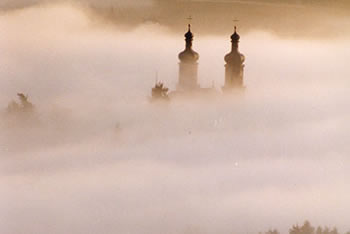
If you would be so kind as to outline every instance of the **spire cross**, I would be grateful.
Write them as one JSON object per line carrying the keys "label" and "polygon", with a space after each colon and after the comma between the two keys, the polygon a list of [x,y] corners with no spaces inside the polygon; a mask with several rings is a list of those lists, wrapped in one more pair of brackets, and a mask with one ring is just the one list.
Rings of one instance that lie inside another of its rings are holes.
{"label": "spire cross", "polygon": [[192,19],[193,19],[191,15],[187,18],[187,19],[189,23],[188,22],[189,31],[191,28],[191,23]]}
{"label": "spire cross", "polygon": [[188,22],[191,23],[192,19],[193,19],[191,15],[186,19],[190,21]]}
{"label": "spire cross", "polygon": [[235,19],[233,20],[234,24],[234,29],[236,33],[237,28],[236,23],[240,21],[237,19]]}

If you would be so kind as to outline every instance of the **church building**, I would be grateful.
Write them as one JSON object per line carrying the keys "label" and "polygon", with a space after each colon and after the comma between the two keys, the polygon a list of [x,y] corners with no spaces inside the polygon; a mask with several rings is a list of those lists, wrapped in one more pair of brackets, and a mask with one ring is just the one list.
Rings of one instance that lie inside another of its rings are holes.
{"label": "church building", "polygon": [[[187,32],[185,35],[185,49],[178,55],[179,61],[179,70],[178,81],[177,85],[176,90],[170,93],[170,96],[173,96],[181,94],[201,94],[218,93],[214,86],[207,88],[200,87],[198,80],[198,66],[199,54],[193,50],[192,46],[193,44],[194,36],[191,30],[191,26],[189,23]],[[231,36],[231,52],[227,54],[224,58],[225,62],[225,70],[224,85],[221,90],[225,93],[235,92],[235,91],[244,89],[244,84],[243,80],[244,74],[244,65],[245,59],[244,55],[239,52],[238,46],[240,38],[239,34],[237,33],[237,29],[235,26],[234,32]],[[153,87],[153,92],[157,87],[157,83],[154,89]]]}

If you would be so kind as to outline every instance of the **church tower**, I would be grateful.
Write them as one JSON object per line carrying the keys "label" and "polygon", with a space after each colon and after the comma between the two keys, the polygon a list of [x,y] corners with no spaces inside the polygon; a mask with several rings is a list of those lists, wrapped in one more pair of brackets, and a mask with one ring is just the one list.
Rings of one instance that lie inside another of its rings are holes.
{"label": "church tower", "polygon": [[193,50],[192,47],[193,37],[194,37],[192,32],[191,31],[191,26],[189,23],[188,27],[188,31],[185,35],[185,39],[186,45],[185,50],[178,55],[180,61],[179,66],[179,79],[177,87],[177,90],[182,91],[190,91],[199,88],[198,81],[198,62],[199,57],[198,53]]}
{"label": "church tower", "polygon": [[243,80],[244,68],[244,63],[245,59],[244,55],[239,52],[238,47],[240,36],[238,35],[236,27],[235,26],[234,33],[231,37],[232,47],[231,52],[226,55],[225,58],[226,63],[225,68],[225,84],[223,88],[224,90],[225,91],[244,88]]}

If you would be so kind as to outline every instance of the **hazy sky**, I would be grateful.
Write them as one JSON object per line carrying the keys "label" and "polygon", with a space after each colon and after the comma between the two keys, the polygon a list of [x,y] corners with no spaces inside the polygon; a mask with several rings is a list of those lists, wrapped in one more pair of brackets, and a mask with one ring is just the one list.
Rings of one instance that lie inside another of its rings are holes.
{"label": "hazy sky", "polygon": [[192,23],[197,26],[197,31],[202,33],[217,34],[226,34],[232,30],[233,24],[232,19],[240,19],[238,25],[244,31],[249,31],[258,29],[274,33],[280,36],[289,37],[308,37],[331,38],[349,36],[350,21],[348,16],[350,9],[349,1],[345,0],[321,0],[317,1],[283,0],[205,0],[114,0],[78,0],[74,1],[64,0],[26,0],[6,1],[0,2],[0,8],[7,10],[15,10],[36,5],[40,6],[58,3],[68,3],[81,6],[94,19],[95,23],[101,19],[125,29],[132,29],[146,22],[157,23],[168,27],[177,33],[181,32],[183,25],[188,23],[186,19],[191,15],[193,19]]}
{"label": "hazy sky", "polygon": [[[58,4],[35,6],[3,12],[0,16],[0,107],[4,110],[8,102],[15,98],[17,92],[25,92],[36,107],[36,116],[21,121],[3,116],[0,125],[0,232],[5,234],[20,233],[46,234],[81,233],[127,233],[131,234],[186,233],[256,233],[275,227],[285,234],[290,226],[308,219],[315,225],[337,226],[341,232],[349,231],[349,147],[348,140],[350,112],[348,106],[350,99],[348,92],[350,72],[348,65],[350,54],[347,34],[324,38],[317,33],[300,35],[277,33],[267,29],[242,24],[240,49],[246,56],[245,79],[246,91],[243,97],[221,96],[191,100],[175,100],[164,106],[151,105],[148,100],[157,70],[161,80],[172,89],[176,88],[178,67],[177,55],[184,47],[183,35],[186,28],[186,20],[172,23],[170,19],[156,20],[127,20],[129,16],[119,16],[123,11],[114,10],[113,17],[93,13],[85,7],[63,3]],[[195,37],[194,48],[200,54],[199,67],[200,82],[203,87],[214,85],[219,90],[224,81],[224,56],[229,50],[232,27],[214,22],[222,31],[209,31],[198,19],[193,21]],[[335,18],[329,13],[334,22],[347,23],[349,18]],[[1,7],[15,7],[11,1]],[[296,32],[294,27],[285,32]],[[162,8],[166,6],[156,2]]]}

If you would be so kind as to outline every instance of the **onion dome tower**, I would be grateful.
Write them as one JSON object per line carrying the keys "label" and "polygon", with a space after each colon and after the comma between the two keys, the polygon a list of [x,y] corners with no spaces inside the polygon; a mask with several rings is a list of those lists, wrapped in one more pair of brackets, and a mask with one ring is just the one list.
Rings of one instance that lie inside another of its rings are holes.
{"label": "onion dome tower", "polygon": [[185,37],[186,46],[184,51],[180,53],[178,57],[180,61],[179,66],[179,79],[177,89],[180,91],[186,91],[193,90],[199,88],[198,81],[197,83],[198,77],[198,62],[199,57],[198,53],[193,50],[192,47],[193,38],[194,38],[193,34],[191,31],[191,26],[189,23],[188,28],[188,32],[184,35]]}
{"label": "onion dome tower", "polygon": [[244,63],[245,59],[244,55],[239,52],[238,47],[239,42],[240,38],[239,34],[237,33],[237,29],[235,26],[234,30],[234,34],[231,36],[232,42],[232,47],[231,52],[226,55],[224,59],[225,59],[226,63],[225,68],[225,81],[224,90],[226,90],[239,89],[244,87],[243,81],[244,69]]}

